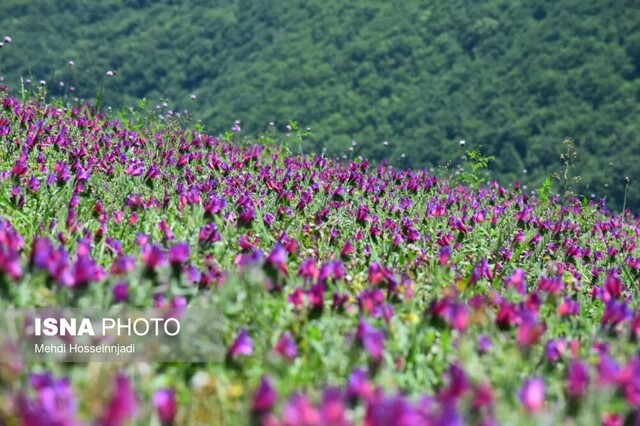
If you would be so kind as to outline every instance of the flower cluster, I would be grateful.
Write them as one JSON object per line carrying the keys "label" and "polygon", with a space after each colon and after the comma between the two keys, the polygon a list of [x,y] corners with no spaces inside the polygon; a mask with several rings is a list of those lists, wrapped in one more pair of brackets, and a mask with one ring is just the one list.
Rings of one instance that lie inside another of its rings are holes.
{"label": "flower cluster", "polygon": [[[581,423],[596,411],[604,424],[622,424],[640,419],[640,359],[635,348],[640,337],[638,290],[640,275],[640,221],[611,214],[603,202],[587,204],[575,199],[542,201],[515,187],[510,189],[495,183],[475,189],[451,183],[424,170],[400,170],[362,160],[343,163],[321,156],[286,156],[273,145],[240,144],[168,125],[141,130],[99,114],[89,105],[64,108],[0,96],[0,290],[4,305],[126,303],[138,306],[210,305],[224,313],[224,360],[204,366],[153,372],[164,379],[135,384],[123,372],[115,378],[113,396],[89,414],[80,379],[32,371],[22,364],[6,375],[29,378],[27,388],[2,386],[8,410],[26,425],[74,425],[90,417],[98,424],[117,425],[152,414],[164,425],[188,423],[198,408],[183,411],[180,402],[203,399],[202,406],[240,422],[250,420],[266,425],[419,425],[496,424],[524,416],[561,423],[570,418]],[[215,383],[188,385],[186,379],[215,376]],[[150,387],[167,379],[177,386]],[[231,137],[240,131],[240,122],[233,123]]]}

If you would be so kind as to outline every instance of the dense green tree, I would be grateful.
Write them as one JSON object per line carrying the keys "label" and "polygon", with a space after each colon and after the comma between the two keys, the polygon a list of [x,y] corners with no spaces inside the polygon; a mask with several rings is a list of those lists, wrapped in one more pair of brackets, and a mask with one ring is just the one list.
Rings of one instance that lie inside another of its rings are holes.
{"label": "dense green tree", "polygon": [[[640,174],[637,170],[640,105],[640,3],[634,0],[583,1],[439,0],[433,2],[362,0],[215,0],[156,1],[140,0],[43,0],[36,3],[8,0],[0,2],[0,28],[14,40],[0,51],[0,72],[15,92],[21,85],[20,79],[46,80],[48,89],[55,96],[93,98],[103,88],[102,105],[119,109],[147,96],[160,112],[188,110],[214,133],[226,131],[237,118],[247,133],[260,132],[273,121],[281,131],[290,119],[312,128],[313,137],[304,148],[336,156],[361,154],[375,160],[389,159],[395,164],[410,167],[434,167],[460,163],[459,139],[466,139],[468,149],[482,145],[484,152],[498,157],[492,165],[492,177],[507,182],[516,178],[535,190],[545,178],[562,167],[559,157],[565,137],[573,138],[578,154],[575,171],[582,178],[575,191],[583,195],[607,196],[610,208],[621,208],[625,194],[625,176],[630,177],[626,205],[640,210]],[[105,76],[108,69],[118,72],[112,79]]]}

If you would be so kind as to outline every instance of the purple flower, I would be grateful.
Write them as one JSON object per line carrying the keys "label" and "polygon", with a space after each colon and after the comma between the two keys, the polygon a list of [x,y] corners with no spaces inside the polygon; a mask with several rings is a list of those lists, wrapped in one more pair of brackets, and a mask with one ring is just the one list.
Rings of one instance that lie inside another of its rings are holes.
{"label": "purple flower", "polygon": [[533,377],[535,378],[528,379],[524,382],[519,395],[520,400],[524,407],[530,412],[538,412],[544,407],[545,399],[545,384],[543,379],[539,377]]}
{"label": "purple flower", "polygon": [[623,426],[624,424],[624,418],[622,414],[616,413],[608,413],[603,416],[602,423],[603,426]]}
{"label": "purple flower", "polygon": [[619,274],[618,270],[614,268],[611,270],[606,279],[603,287],[609,297],[616,299],[618,299],[621,297],[623,289],[622,279]]}
{"label": "purple flower", "polygon": [[307,258],[301,263],[298,274],[299,276],[304,278],[306,282],[313,280],[318,278],[319,274],[319,269],[318,271],[317,263],[315,258]]}
{"label": "purple flower", "polygon": [[158,412],[158,416],[163,426],[169,426],[174,424],[178,408],[174,390],[172,389],[162,389],[153,394],[153,404]]}
{"label": "purple flower", "polygon": [[264,222],[267,227],[270,227],[275,221],[275,217],[272,213],[268,212],[264,214],[263,219]]}
{"label": "purple flower", "polygon": [[524,347],[528,347],[536,344],[547,329],[546,323],[538,321],[531,313],[521,313],[521,323],[518,331],[517,340],[518,344]]}
{"label": "purple flower", "polygon": [[487,383],[482,383],[476,387],[475,386],[474,392],[473,407],[477,409],[484,407],[490,407],[493,403],[495,398],[494,391],[491,385]]}
{"label": "purple flower", "polygon": [[361,369],[354,370],[349,378],[347,386],[347,393],[346,395],[348,399],[353,400],[360,398],[366,400],[373,396],[373,386],[365,370]]}
{"label": "purple flower", "polygon": [[274,271],[278,271],[286,276],[288,274],[287,257],[287,252],[283,245],[278,242],[268,256],[265,263],[267,267],[269,267]]}
{"label": "purple flower", "polygon": [[487,354],[491,348],[493,344],[491,340],[488,336],[484,335],[483,335],[479,337],[478,342],[478,353],[481,355]]}
{"label": "purple flower", "polygon": [[169,225],[167,221],[164,218],[159,222],[158,227],[162,232],[165,240],[173,240],[175,237],[170,225]]}
{"label": "purple flower", "polygon": [[204,210],[205,217],[211,217],[218,214],[224,210],[228,206],[224,198],[219,198],[217,195],[213,194],[205,202],[203,206]]}
{"label": "purple flower", "polygon": [[562,357],[565,350],[567,346],[565,339],[552,339],[547,342],[546,347],[546,358],[551,362],[555,362],[559,361]]}
{"label": "purple flower", "polygon": [[355,251],[355,247],[351,241],[346,241],[341,251],[341,257],[346,258],[347,258]]}
{"label": "purple flower", "polygon": [[13,251],[20,251],[24,246],[24,239],[13,226],[10,222],[0,218],[0,248],[4,248]]}
{"label": "purple flower", "polygon": [[252,223],[256,216],[255,210],[252,206],[248,205],[243,207],[238,218],[238,223],[242,226],[248,226]]}
{"label": "purple flower", "polygon": [[408,400],[401,396],[381,396],[381,397],[368,403],[367,405],[364,423],[367,426],[385,426],[389,425],[398,426],[411,426],[424,424],[425,422],[418,410],[413,407]]}
{"label": "purple flower", "polygon": [[523,269],[519,268],[514,271],[514,273],[506,280],[505,284],[507,288],[514,288],[519,294],[524,295],[526,292],[526,273]]}
{"label": "purple flower", "polygon": [[275,351],[283,357],[290,361],[297,357],[298,353],[297,347],[293,338],[292,337],[290,332],[285,332],[277,343],[275,347]]}
{"label": "purple flower", "polygon": [[132,256],[119,255],[114,261],[110,270],[110,273],[116,275],[123,275],[134,270],[135,270],[136,264],[135,258],[131,257]]}
{"label": "purple flower", "polygon": [[148,244],[150,237],[148,234],[140,233],[136,235],[136,244],[140,247],[144,247]]}
{"label": "purple flower", "polygon": [[470,383],[464,370],[458,364],[454,364],[449,367],[445,376],[446,378],[446,385],[439,395],[440,399],[444,401],[454,401],[459,399],[463,395],[471,389]]}
{"label": "purple flower", "polygon": [[72,278],[72,287],[80,287],[85,286],[90,282],[98,282],[105,278],[105,273],[102,267],[101,267],[88,255],[78,255],[77,259],[70,267],[70,271]]}
{"label": "purple flower", "polygon": [[390,288],[390,289],[394,288],[397,283],[395,279],[391,270],[386,267],[384,267],[377,262],[373,262],[369,267],[368,279],[369,283],[374,286],[378,286],[382,284],[387,284]]}
{"label": "purple flower", "polygon": [[538,290],[548,293],[557,295],[561,293],[564,288],[564,283],[561,277],[558,276],[554,277],[546,277],[544,276],[539,279],[538,286]]}
{"label": "purple flower", "polygon": [[231,346],[228,351],[228,357],[235,358],[241,356],[249,356],[253,354],[253,341],[246,329],[241,329],[235,340]]}
{"label": "purple flower", "polygon": [[385,295],[383,291],[379,289],[365,289],[358,295],[357,299],[358,305],[362,313],[371,314],[381,305],[383,304],[385,299]]}
{"label": "purple flower", "polygon": [[444,266],[444,265],[448,264],[450,257],[452,253],[452,249],[447,245],[441,248],[439,252],[440,264]]}
{"label": "purple flower", "polygon": [[324,294],[326,287],[324,283],[319,283],[312,285],[306,294],[314,314],[320,314],[324,308]]}
{"label": "purple flower", "polygon": [[345,406],[343,393],[339,389],[333,388],[327,388],[324,392],[322,403],[320,411],[322,419],[320,423],[323,425],[332,426],[348,426],[351,424],[348,420],[347,415],[347,411]]}
{"label": "purple flower", "polygon": [[262,376],[260,384],[254,395],[252,409],[254,412],[262,414],[271,410],[277,401],[278,395],[270,379],[266,376]]}
{"label": "purple flower", "polygon": [[169,253],[169,261],[172,266],[178,266],[188,261],[190,256],[190,251],[188,243],[184,242],[176,244],[170,248]]}
{"label": "purple flower", "polygon": [[35,390],[37,396],[35,400],[28,399],[26,395],[20,394],[15,402],[18,417],[22,424],[26,426],[70,426],[79,424],[76,419],[77,406],[75,398],[68,378],[56,378],[47,372],[42,374],[32,374],[29,378],[30,384]]}
{"label": "purple flower", "polygon": [[585,395],[589,384],[589,373],[586,364],[578,360],[572,360],[568,368],[567,379],[567,390],[570,396],[575,397],[581,397]]}
{"label": "purple flower", "polygon": [[335,291],[333,295],[332,305],[332,309],[340,311],[341,310],[345,309],[345,306],[349,300],[349,296],[346,294],[342,294],[337,291]]}
{"label": "purple flower", "polygon": [[41,180],[34,176],[32,176],[29,181],[28,186],[31,191],[35,193],[39,191],[41,187]]}
{"label": "purple flower", "polygon": [[113,298],[115,303],[119,303],[126,302],[128,299],[129,294],[128,289],[128,282],[119,282],[112,287],[112,292]]}
{"label": "purple flower", "polygon": [[598,377],[598,386],[606,385],[616,383],[618,379],[620,371],[620,367],[616,361],[606,354],[602,354],[599,361],[597,365]]}
{"label": "purple flower", "polygon": [[470,281],[473,285],[481,279],[493,280],[493,271],[487,260],[483,258],[478,265],[474,268],[472,276]]}
{"label": "purple flower", "polygon": [[640,339],[640,311],[639,309],[634,316],[631,321],[630,327],[632,335],[632,337],[636,339]]}
{"label": "purple flower", "polygon": [[364,320],[361,320],[357,330],[356,337],[363,346],[366,351],[376,360],[380,360],[383,354],[385,343],[385,336],[383,331],[377,329]]}
{"label": "purple flower", "polygon": [[18,159],[11,171],[11,175],[14,177],[18,177],[18,178],[27,174],[29,170],[29,167],[27,161],[21,157],[22,158]]}
{"label": "purple flower", "polygon": [[635,355],[620,372],[618,379],[619,384],[624,391],[624,393],[627,403],[634,408],[640,408],[640,357]]}
{"label": "purple flower", "polygon": [[288,302],[294,306],[294,308],[301,308],[304,304],[304,292],[301,287],[300,289],[299,287],[289,294],[288,298]]}
{"label": "purple flower", "polygon": [[220,232],[219,232],[215,223],[212,222],[206,225],[205,225],[200,229],[199,236],[199,244],[203,246],[209,245],[222,239]]}
{"label": "purple flower", "polygon": [[498,312],[496,318],[496,322],[499,328],[503,330],[508,329],[515,324],[518,316],[515,305],[506,300],[500,301]]}
{"label": "purple flower", "polygon": [[202,276],[201,272],[200,271],[196,266],[192,265],[186,268],[187,279],[189,283],[195,283],[200,281]]}
{"label": "purple flower", "polygon": [[283,409],[283,426],[319,426],[321,419],[318,411],[309,401],[304,395],[298,393],[294,395],[288,400]]}
{"label": "purple flower", "polygon": [[139,402],[130,381],[126,376],[119,374],[116,378],[114,390],[110,401],[107,405],[105,412],[99,423],[102,426],[123,426],[129,423],[135,416],[138,410]]}
{"label": "purple flower", "polygon": [[615,327],[619,324],[631,318],[631,310],[624,301],[617,302],[614,298],[605,303],[605,310],[601,320],[602,324],[611,327]]}
{"label": "purple flower", "polygon": [[452,303],[449,308],[447,316],[447,321],[451,327],[461,332],[466,331],[469,321],[469,312],[466,304],[462,303]]}
{"label": "purple flower", "polygon": [[389,304],[382,304],[375,309],[374,313],[374,317],[380,317],[380,316],[384,319],[386,323],[390,322],[395,313],[395,311],[393,305]]}
{"label": "purple flower", "polygon": [[368,206],[364,204],[360,204],[357,211],[356,216],[356,222],[362,225],[369,221],[371,219],[370,218],[369,214],[370,210]]}
{"label": "purple flower", "polygon": [[165,252],[163,248],[155,244],[150,245],[145,248],[142,258],[147,268],[153,270],[157,268],[161,267],[165,265],[167,261],[167,257]]}
{"label": "purple flower", "polygon": [[[188,302],[187,298],[184,296],[174,296],[171,301],[171,306],[174,308],[184,308],[187,306]],[[180,310],[177,311],[180,312]]]}
{"label": "purple flower", "polygon": [[580,311],[580,304],[574,300],[570,297],[566,297],[560,305],[558,306],[557,311],[558,315],[562,317],[579,315]]}
{"label": "purple flower", "polygon": [[5,253],[2,247],[0,247],[0,273],[4,273],[8,275],[12,280],[17,281],[21,279],[23,270],[21,265],[19,254],[16,252],[9,251]]}
{"label": "purple flower", "polygon": [[152,164],[148,169],[145,175],[145,179],[156,179],[161,178],[162,174],[160,170],[157,166]]}

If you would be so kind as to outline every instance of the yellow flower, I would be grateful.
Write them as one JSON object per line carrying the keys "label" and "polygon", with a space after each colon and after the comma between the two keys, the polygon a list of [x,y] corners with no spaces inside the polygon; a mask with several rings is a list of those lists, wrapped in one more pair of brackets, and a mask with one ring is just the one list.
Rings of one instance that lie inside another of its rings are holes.
{"label": "yellow flower", "polygon": [[228,389],[228,395],[232,397],[236,397],[238,398],[244,395],[244,389],[242,385],[243,384],[232,384]]}
{"label": "yellow flower", "polygon": [[407,322],[412,324],[416,324],[420,321],[420,317],[415,313],[412,312],[407,314],[405,318]]}

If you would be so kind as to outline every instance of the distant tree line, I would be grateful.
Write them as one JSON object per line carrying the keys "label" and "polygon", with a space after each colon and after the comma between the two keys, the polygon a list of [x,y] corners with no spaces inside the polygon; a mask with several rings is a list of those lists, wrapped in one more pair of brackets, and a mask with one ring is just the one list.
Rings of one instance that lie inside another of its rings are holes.
{"label": "distant tree line", "polygon": [[[0,28],[13,38],[13,44],[0,50],[0,72],[15,91],[21,79],[46,80],[49,92],[57,96],[92,98],[103,88],[103,104],[118,109],[146,96],[164,112],[187,110],[213,133],[224,132],[239,118],[245,133],[262,132],[271,121],[281,128],[291,119],[311,128],[313,134],[305,149],[348,157],[362,155],[377,161],[387,159],[401,167],[454,167],[462,160],[459,140],[465,139],[468,149],[482,145],[484,153],[497,156],[491,167],[491,177],[506,183],[518,180],[534,191],[553,172],[562,169],[563,139],[573,138],[577,154],[573,173],[581,177],[574,190],[581,196],[607,197],[610,209],[621,209],[628,177],[627,208],[640,209],[640,48],[640,2],[633,0],[565,1],[453,0],[387,2],[379,0],[224,0],[210,1],[80,0],[41,0],[38,4],[14,0],[0,2]],[[107,70],[117,71],[115,77],[107,78]]]}

